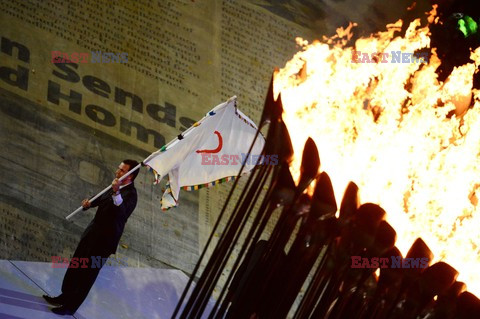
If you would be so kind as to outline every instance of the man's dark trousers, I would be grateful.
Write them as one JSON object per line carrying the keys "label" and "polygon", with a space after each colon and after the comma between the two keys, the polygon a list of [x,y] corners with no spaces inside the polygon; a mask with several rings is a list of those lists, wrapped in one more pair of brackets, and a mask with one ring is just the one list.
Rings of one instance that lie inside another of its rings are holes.
{"label": "man's dark trousers", "polygon": [[[135,208],[137,201],[137,194],[133,182],[120,190],[123,200],[122,204],[118,206],[114,205],[112,198],[112,191],[106,193],[91,203],[91,207],[98,207],[97,212],[94,218],[85,230],[77,247],[73,257],[78,259],[87,258],[86,268],[80,268],[84,265],[81,262],[77,268],[68,268],[63,281],[62,288],[62,293],[59,297],[63,305],[70,310],[74,312],[78,309],[88,294],[97,277],[100,270],[103,265],[103,260],[115,253],[126,223],[129,217]],[[92,258],[96,258],[95,262]]]}
{"label": "man's dark trousers", "polygon": [[[88,244],[88,237],[84,237],[80,242],[73,256],[79,258],[86,258],[89,262],[83,263],[79,263],[77,268],[68,268],[63,280],[62,287],[62,293],[61,298],[65,307],[73,311],[77,310],[86,298],[98,275],[100,270],[103,265],[103,261],[111,255],[99,246],[98,248],[93,244]],[[85,267],[85,263],[87,266],[85,269],[80,267]],[[91,258],[96,258],[95,261]]]}

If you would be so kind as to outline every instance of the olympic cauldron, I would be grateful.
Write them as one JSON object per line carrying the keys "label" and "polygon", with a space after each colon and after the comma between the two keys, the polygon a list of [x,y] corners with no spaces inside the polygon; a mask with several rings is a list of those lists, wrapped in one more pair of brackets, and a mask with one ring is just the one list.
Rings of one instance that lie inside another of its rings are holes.
{"label": "olympic cauldron", "polygon": [[[296,185],[288,168],[293,152],[290,138],[282,117],[281,97],[274,99],[272,80],[259,127],[269,126],[263,154],[278,154],[278,165],[258,165],[250,176],[236,203],[232,203],[232,194],[237,187],[237,179],[187,286],[171,318],[350,318],[422,318],[455,319],[480,318],[480,300],[466,289],[465,283],[457,281],[458,271],[445,262],[431,263],[434,254],[421,238],[417,239],[404,257],[395,246],[396,236],[394,226],[385,221],[386,212],[378,205],[370,203],[359,203],[357,186],[353,183],[348,184],[338,211],[329,175],[325,172],[319,173],[320,159],[315,143],[310,139],[306,142],[303,153],[300,179]],[[229,205],[235,206],[206,266],[196,281],[203,258],[222,220]],[[213,307],[207,307],[215,289],[220,291]],[[236,246],[238,251],[232,266],[227,264]],[[265,241],[266,226],[270,223],[275,225]],[[219,283],[222,273],[228,273],[227,279]],[[306,192],[307,187],[314,187],[313,192]]]}

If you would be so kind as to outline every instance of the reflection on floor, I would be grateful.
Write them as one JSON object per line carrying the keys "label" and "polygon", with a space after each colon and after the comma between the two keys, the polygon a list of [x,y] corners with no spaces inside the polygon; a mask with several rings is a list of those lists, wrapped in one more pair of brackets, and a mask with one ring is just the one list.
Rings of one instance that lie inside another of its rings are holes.
{"label": "reflection on floor", "polygon": [[[138,319],[170,318],[188,280],[187,276],[179,270],[123,267],[117,266],[104,266],[86,300],[73,316],[64,316],[64,318],[89,319],[103,318]],[[53,268],[51,263],[0,260],[0,319],[25,319],[63,318],[50,312],[51,306],[40,296],[47,294],[54,296],[59,295],[65,268]],[[209,308],[213,305],[210,301]]]}

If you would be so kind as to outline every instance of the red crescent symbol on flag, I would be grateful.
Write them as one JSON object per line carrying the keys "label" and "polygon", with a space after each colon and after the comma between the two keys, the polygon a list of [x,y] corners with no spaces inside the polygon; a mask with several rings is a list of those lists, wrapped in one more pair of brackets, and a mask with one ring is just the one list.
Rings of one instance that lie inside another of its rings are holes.
{"label": "red crescent symbol on flag", "polygon": [[219,143],[217,147],[217,148],[209,150],[208,149],[202,150],[196,150],[197,153],[216,153],[220,152],[223,146],[223,139],[220,133],[221,132],[215,131],[214,130],[214,134],[216,134],[218,138]]}

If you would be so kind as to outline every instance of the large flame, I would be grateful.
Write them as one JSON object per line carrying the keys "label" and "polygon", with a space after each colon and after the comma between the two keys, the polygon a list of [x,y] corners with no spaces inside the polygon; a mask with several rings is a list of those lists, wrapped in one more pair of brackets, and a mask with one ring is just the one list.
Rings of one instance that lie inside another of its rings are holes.
{"label": "large flame", "polygon": [[[480,192],[480,92],[472,89],[474,73],[480,62],[480,48],[470,55],[475,62],[456,68],[444,83],[438,81],[435,71],[440,64],[434,49],[427,63],[391,63],[391,56],[386,63],[353,63],[354,50],[369,53],[399,51],[406,53],[430,47],[429,27],[420,27],[420,20],[411,23],[404,37],[394,37],[394,32],[402,27],[402,21],[387,26],[387,31],[357,40],[354,48],[346,47],[346,41],[351,35],[350,28],[337,30],[337,36],[310,44],[301,39],[297,39],[304,49],[275,74],[275,94],[281,93],[284,109],[284,119],[294,142],[295,154],[302,154],[303,143],[310,135],[318,146],[323,169],[331,177],[338,203],[341,198],[348,182],[353,181],[359,186],[361,202],[379,203],[388,213],[387,219],[397,232],[397,246],[405,255],[416,238],[421,237],[435,254],[435,261],[444,260],[460,272],[458,280],[468,284],[468,290],[480,297],[480,216],[478,199]],[[297,155],[291,169],[297,177],[301,158]],[[432,10],[429,21],[433,21],[435,14]],[[467,108],[473,97],[473,107]]]}

